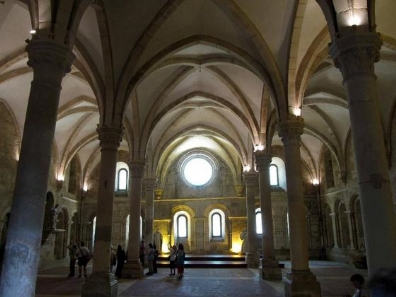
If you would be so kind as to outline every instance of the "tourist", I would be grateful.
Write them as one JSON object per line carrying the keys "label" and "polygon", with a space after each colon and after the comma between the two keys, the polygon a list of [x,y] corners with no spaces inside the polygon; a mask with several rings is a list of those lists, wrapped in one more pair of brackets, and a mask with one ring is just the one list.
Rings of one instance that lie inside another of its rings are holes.
{"label": "tourist", "polygon": [[121,245],[118,245],[116,256],[117,258],[117,263],[115,275],[119,280],[122,276],[122,271],[124,264],[126,260],[126,254],[124,250],[123,250]]}
{"label": "tourist", "polygon": [[368,293],[364,287],[364,284],[365,280],[363,276],[359,274],[355,274],[350,277],[350,281],[351,281],[353,285],[356,289],[355,293],[351,296],[352,295],[344,295],[344,297],[367,297],[369,296]]}
{"label": "tourist", "polygon": [[142,239],[139,246],[139,256],[140,262],[144,270],[145,264],[145,258],[146,250],[145,241],[146,240]]}
{"label": "tourist", "polygon": [[76,251],[76,255],[78,259],[79,272],[79,276],[77,277],[81,278],[81,277],[82,269],[84,273],[84,277],[87,277],[86,267],[90,259],[89,251],[84,242],[82,240]]}
{"label": "tourist", "polygon": [[175,263],[176,259],[177,249],[176,245],[173,245],[170,249],[170,254],[169,258],[170,264],[170,276],[176,275],[175,274]]}
{"label": "tourist", "polygon": [[159,250],[158,252],[157,248],[155,244],[153,244],[154,253],[153,268],[153,273],[158,273],[157,265],[157,261],[159,256]]}
{"label": "tourist", "polygon": [[183,276],[184,272],[184,270],[185,254],[184,247],[182,243],[179,243],[178,248],[176,260],[176,264],[175,262],[178,272],[178,277],[180,280]]}
{"label": "tourist", "polygon": [[148,267],[149,271],[145,274],[148,275],[153,275],[153,270],[154,252],[154,248],[152,243],[149,243],[148,248],[146,252],[146,257],[148,265]]}
{"label": "tourist", "polygon": [[69,251],[69,256],[70,260],[69,265],[69,273],[68,277],[74,277],[75,275],[75,266],[77,258],[76,256],[77,246],[73,240],[67,247]]}

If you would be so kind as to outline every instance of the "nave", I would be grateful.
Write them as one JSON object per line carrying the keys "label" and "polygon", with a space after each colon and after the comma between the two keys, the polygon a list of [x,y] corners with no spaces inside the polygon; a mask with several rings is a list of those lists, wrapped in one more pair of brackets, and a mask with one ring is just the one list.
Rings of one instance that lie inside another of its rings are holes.
{"label": "nave", "polygon": [[[139,279],[118,279],[118,296],[129,297],[158,296],[225,297],[280,297],[285,296],[283,281],[269,281],[260,279],[260,269],[240,268],[223,268],[219,269],[207,268],[186,268],[185,275],[182,280],[169,276],[169,269],[160,267],[157,274]],[[68,261],[60,260],[40,270],[36,288],[36,297],[74,297],[81,296],[81,288],[84,282],[84,278],[68,278]],[[320,282],[322,297],[341,297],[345,294],[353,294],[353,288],[349,280],[350,276],[356,273],[360,273],[367,279],[367,270],[356,269],[343,263],[327,261],[310,261],[310,268]],[[290,261],[279,261],[286,265],[282,271],[283,275],[290,266]],[[88,268],[88,274],[91,274],[92,264]]]}

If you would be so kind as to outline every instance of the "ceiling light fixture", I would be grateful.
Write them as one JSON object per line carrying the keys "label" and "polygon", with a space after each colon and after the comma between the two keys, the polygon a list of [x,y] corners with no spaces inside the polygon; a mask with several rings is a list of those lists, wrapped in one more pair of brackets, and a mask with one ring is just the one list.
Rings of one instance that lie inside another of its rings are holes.
{"label": "ceiling light fixture", "polygon": [[293,114],[296,116],[301,116],[301,109],[297,107],[296,106],[293,110]]}

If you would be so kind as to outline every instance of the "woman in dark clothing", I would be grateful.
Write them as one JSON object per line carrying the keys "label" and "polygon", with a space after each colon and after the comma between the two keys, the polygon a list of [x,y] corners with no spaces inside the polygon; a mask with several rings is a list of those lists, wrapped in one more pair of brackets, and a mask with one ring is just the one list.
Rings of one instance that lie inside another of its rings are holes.
{"label": "woman in dark clothing", "polygon": [[117,257],[117,265],[115,275],[117,278],[121,278],[122,276],[122,271],[124,264],[126,260],[126,255],[124,250],[122,249],[121,245],[118,245],[116,257]]}
{"label": "woman in dark clothing", "polygon": [[158,271],[157,266],[157,262],[159,254],[159,250],[158,252],[157,248],[155,244],[153,244],[154,253],[153,268],[153,273],[157,273]]}
{"label": "woman in dark clothing", "polygon": [[179,243],[178,248],[176,261],[176,265],[178,273],[178,277],[180,280],[183,276],[184,272],[184,268],[185,254],[184,247],[182,243]]}

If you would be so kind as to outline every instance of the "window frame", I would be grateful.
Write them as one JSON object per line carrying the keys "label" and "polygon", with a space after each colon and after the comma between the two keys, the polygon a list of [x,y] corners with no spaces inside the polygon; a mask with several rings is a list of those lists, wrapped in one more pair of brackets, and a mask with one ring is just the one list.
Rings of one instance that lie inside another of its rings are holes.
{"label": "window frame", "polygon": [[[122,168],[118,170],[117,175],[117,191],[128,191],[128,170],[126,168]],[[125,188],[120,188],[121,179],[121,175],[124,171],[125,173]]]}
{"label": "window frame", "polygon": [[[279,187],[279,169],[277,165],[275,164],[270,164],[269,169],[270,185],[272,187]],[[275,174],[276,182],[276,184],[273,184],[272,182],[274,174]],[[271,168],[275,168],[275,173],[271,174],[272,172]]]}
{"label": "window frame", "polygon": [[[185,239],[188,238],[188,219],[186,215],[184,214],[179,214],[176,219],[177,221],[177,228],[176,232],[177,238],[181,238]],[[185,219],[185,236],[180,236],[180,229],[181,224],[180,219],[183,218]]]}
{"label": "window frame", "polygon": [[[255,211],[255,221],[256,225],[255,232],[256,235],[261,235],[259,236],[263,235],[262,220],[262,212],[260,208],[257,208]],[[258,223],[258,216],[260,216],[260,220]],[[261,234],[258,229],[259,227],[261,230]]]}

